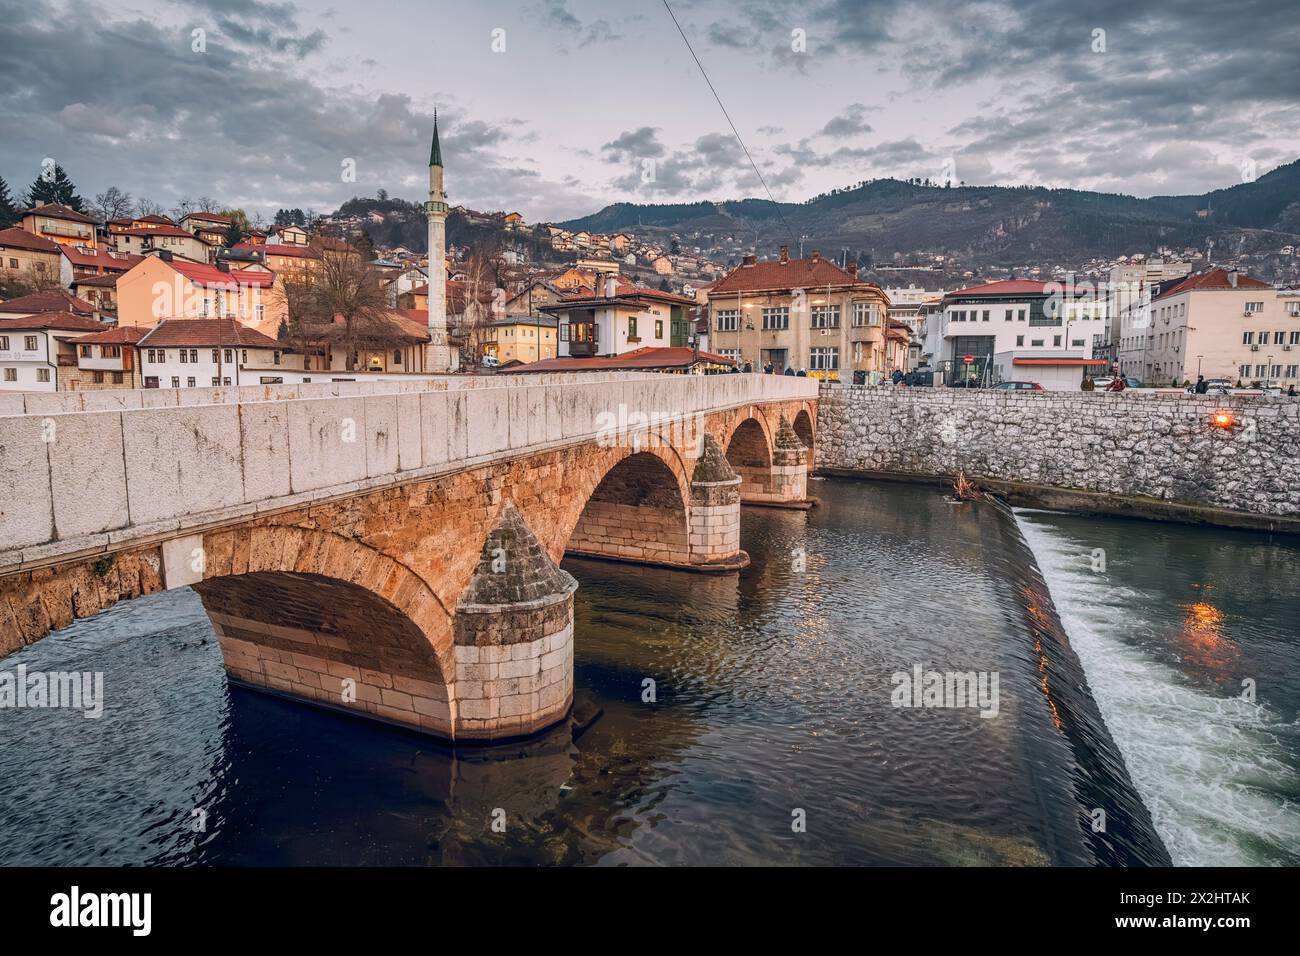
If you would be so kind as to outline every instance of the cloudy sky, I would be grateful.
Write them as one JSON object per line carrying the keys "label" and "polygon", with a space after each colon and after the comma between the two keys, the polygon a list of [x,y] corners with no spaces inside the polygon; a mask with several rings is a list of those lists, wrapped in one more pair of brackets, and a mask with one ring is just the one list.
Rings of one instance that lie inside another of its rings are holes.
{"label": "cloudy sky", "polygon": [[[80,0],[0,0],[0,174],[17,190],[32,182],[46,156],[62,163],[87,199],[111,184],[171,207],[180,197],[204,195],[268,215],[281,205],[332,211],[341,200],[385,188],[393,195],[422,200],[432,111],[440,110],[450,201],[484,209],[518,209],[530,221],[582,216],[611,201],[670,202],[762,196],[764,192],[661,0],[375,0],[367,4],[328,0]],[[1233,184],[1300,156],[1300,21],[1294,0],[1237,0],[1233,3],[1046,0],[976,3],[959,0],[669,0],[775,198],[794,201],[875,176],[943,178],[946,167],[969,184],[1047,184],[1147,195],[1198,192]]]}

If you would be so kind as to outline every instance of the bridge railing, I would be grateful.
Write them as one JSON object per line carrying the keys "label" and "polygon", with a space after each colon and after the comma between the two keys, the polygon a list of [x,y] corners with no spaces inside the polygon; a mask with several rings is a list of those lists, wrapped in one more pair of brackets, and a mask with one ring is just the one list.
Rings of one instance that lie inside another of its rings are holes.
{"label": "bridge railing", "polygon": [[[703,413],[751,403],[817,398],[815,379],[758,375],[679,376],[589,373],[546,382],[534,376],[418,383],[334,383],[315,385],[183,390],[176,405],[42,412],[39,400],[23,414],[0,415],[0,573],[103,550],[151,536],[168,537],[323,498],[344,495],[546,447],[595,438],[609,422],[643,416],[652,420]],[[84,393],[123,396],[122,402],[151,401],[153,391]],[[190,404],[200,391],[210,393],[208,403]]]}

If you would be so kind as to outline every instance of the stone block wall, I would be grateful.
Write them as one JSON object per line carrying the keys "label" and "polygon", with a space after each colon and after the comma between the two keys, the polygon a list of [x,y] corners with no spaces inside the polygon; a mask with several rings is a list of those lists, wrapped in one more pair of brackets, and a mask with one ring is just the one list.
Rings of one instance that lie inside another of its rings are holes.
{"label": "stone block wall", "polygon": [[[971,476],[1119,496],[1133,496],[1271,516],[1300,516],[1300,402],[1294,399],[1087,392],[1016,393],[985,390],[824,386],[819,398],[816,458],[818,468],[942,477],[962,471]],[[1229,428],[1214,423],[1220,413],[1230,417]]]}

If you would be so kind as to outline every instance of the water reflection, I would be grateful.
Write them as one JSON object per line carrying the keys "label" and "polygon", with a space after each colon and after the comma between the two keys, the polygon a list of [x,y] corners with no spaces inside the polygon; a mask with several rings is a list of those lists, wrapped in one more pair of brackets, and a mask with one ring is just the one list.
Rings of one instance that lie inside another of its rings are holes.
{"label": "water reflection", "polygon": [[[19,653],[31,667],[66,660],[105,669],[109,703],[101,722],[32,713],[0,724],[1,853],[3,862],[192,862],[210,864],[546,864],[737,863],[902,864],[1162,862],[1167,858],[1124,772],[1013,521],[990,505],[951,505],[933,488],[819,481],[821,507],[810,512],[746,509],[741,536],[754,564],[739,576],[716,577],[590,561],[564,562],[581,583],[576,604],[576,720],[523,744],[454,750],[423,737],[227,687],[210,631],[193,594],[177,591],[121,606]],[[973,709],[895,708],[890,675],[916,667],[1000,674],[999,716],[985,720]],[[1110,809],[1108,833],[1092,834],[1087,813],[1103,803]],[[193,832],[194,809],[207,811],[205,832]],[[807,815],[806,833],[790,827],[796,810]]]}

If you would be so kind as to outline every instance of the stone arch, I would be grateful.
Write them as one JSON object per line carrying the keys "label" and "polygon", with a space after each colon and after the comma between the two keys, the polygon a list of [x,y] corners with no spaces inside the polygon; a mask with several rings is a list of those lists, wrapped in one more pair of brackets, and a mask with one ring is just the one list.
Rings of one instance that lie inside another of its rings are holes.
{"label": "stone arch", "polygon": [[792,423],[793,430],[807,450],[807,463],[810,470],[815,466],[815,422],[808,410],[804,408],[799,410]]}
{"label": "stone arch", "polygon": [[453,677],[455,673],[450,616],[424,581],[408,568],[371,547],[337,534],[289,526],[263,525],[249,529],[221,531],[204,535],[204,578],[194,584],[220,640],[228,672],[240,683],[409,726],[450,734],[454,722]]}
{"label": "stone arch", "polygon": [[725,455],[732,468],[741,479],[740,492],[742,501],[768,496],[771,492],[772,456],[772,442],[764,423],[759,418],[750,416],[740,420],[732,430],[725,447]]}
{"label": "stone arch", "polygon": [[580,555],[667,564],[690,564],[689,517],[689,486],[684,471],[684,464],[675,450],[655,448],[643,451],[625,450],[600,476],[594,487],[585,497],[568,535],[564,550]]}

